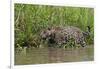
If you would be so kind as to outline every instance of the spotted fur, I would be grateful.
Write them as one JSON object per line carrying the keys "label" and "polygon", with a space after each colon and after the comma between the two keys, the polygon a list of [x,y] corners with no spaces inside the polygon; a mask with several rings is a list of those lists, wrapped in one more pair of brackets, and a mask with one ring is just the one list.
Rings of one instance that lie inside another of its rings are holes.
{"label": "spotted fur", "polygon": [[75,44],[79,44],[83,47],[87,46],[86,45],[85,38],[83,34],[83,31],[76,27],[70,26],[66,27],[55,27],[46,29],[42,31],[40,35],[42,39],[48,41],[48,43],[52,44],[54,44],[52,43],[61,45],[67,43],[69,43],[67,42],[71,39],[74,39]]}

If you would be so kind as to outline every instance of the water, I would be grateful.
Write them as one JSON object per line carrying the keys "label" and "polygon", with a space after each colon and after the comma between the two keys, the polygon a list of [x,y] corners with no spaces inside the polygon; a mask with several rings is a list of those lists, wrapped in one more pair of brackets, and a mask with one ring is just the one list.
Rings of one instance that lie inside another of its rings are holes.
{"label": "water", "polygon": [[94,59],[94,50],[93,45],[89,45],[91,46],[88,46],[84,48],[80,47],[81,48],[65,48],[67,49],[59,48],[27,48],[26,50],[24,49],[19,52],[16,52],[15,55],[15,65],[22,65],[35,64],[39,64],[54,63],[58,63],[67,62],[71,62],[86,61],[93,61]]}

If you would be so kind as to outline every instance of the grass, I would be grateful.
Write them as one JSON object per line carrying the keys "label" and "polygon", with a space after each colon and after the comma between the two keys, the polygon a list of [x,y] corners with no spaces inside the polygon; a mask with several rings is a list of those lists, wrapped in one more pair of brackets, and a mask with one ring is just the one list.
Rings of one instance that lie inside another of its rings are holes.
{"label": "grass", "polygon": [[38,47],[40,44],[39,36],[38,35],[42,29],[44,29],[48,27],[57,26],[63,26],[61,27],[69,26],[73,26],[78,27],[84,31],[86,31],[86,26],[90,26],[91,28],[91,36],[87,39],[87,43],[89,44],[93,44],[94,38],[93,40],[94,36],[94,10],[93,8],[73,7],[67,7],[63,6],[63,7],[56,6],[40,5],[24,4],[20,4],[16,3],[14,6],[14,13],[15,11],[14,18],[14,24],[15,40],[15,47],[17,47],[17,45],[24,46],[31,46]]}

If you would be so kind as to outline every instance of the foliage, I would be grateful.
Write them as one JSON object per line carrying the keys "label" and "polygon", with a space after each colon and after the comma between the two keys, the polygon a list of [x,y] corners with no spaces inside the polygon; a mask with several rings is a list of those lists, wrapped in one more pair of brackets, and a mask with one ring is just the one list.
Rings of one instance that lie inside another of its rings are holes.
{"label": "foliage", "polygon": [[40,5],[23,4],[15,4],[14,7],[15,14],[14,15],[14,24],[15,40],[15,47],[17,47],[17,45],[23,46],[25,45],[27,46],[32,45],[39,46],[40,42],[39,37],[39,33],[42,29],[53,26],[63,26],[61,27],[68,26],[74,26],[78,27],[84,31],[86,31],[86,27],[89,26],[91,27],[91,37],[89,37],[87,41],[89,45],[90,44],[93,44],[94,30],[94,9],[92,8],[75,7],[64,7],[66,6],[62,7],[56,6]]}

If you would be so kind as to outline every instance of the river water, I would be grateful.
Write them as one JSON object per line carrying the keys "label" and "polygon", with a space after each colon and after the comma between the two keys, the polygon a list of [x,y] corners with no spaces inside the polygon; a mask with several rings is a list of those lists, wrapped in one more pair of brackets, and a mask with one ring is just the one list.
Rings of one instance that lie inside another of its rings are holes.
{"label": "river water", "polygon": [[59,48],[50,48],[52,47],[48,48],[26,48],[26,50],[21,50],[20,52],[16,52],[15,50],[15,60],[14,61],[15,65],[21,65],[36,64],[41,64],[54,63],[58,63],[69,62],[73,62],[88,61],[93,61],[94,59],[94,49],[93,45],[89,45],[91,46],[88,46],[84,48],[80,47],[81,48],[65,48],[67,49]]}

